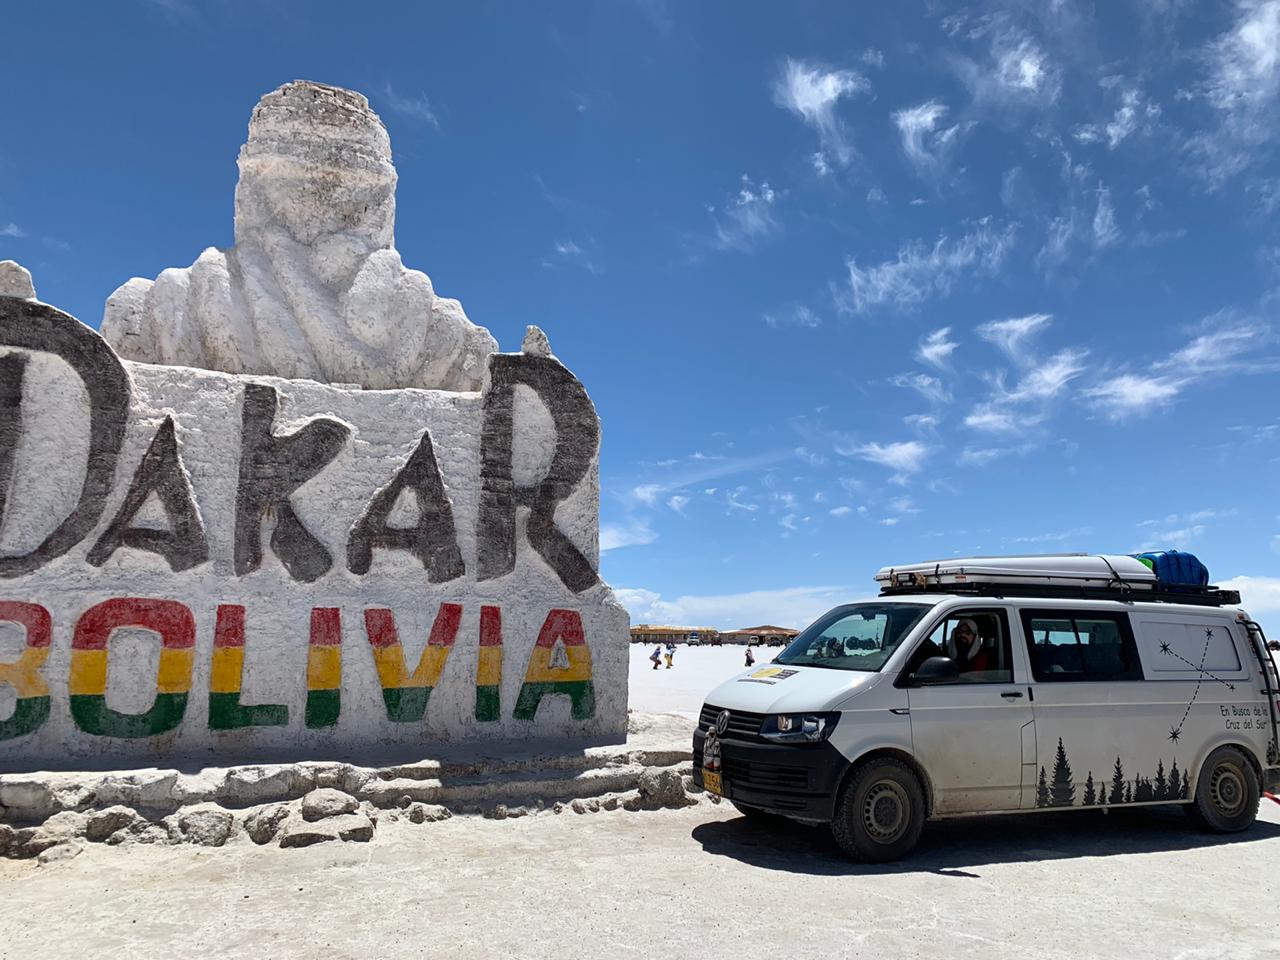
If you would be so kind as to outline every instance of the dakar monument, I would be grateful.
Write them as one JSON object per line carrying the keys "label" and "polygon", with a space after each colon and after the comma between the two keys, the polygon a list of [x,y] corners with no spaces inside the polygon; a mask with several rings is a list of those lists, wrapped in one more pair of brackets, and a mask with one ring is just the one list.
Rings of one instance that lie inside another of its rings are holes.
{"label": "dakar monument", "polygon": [[205,250],[191,266],[124,283],[108,299],[99,333],[37,298],[29,273],[11,262],[0,264],[0,625],[19,638],[17,659],[0,660],[0,684],[16,692],[16,708],[0,722],[0,771],[193,758],[230,764],[258,757],[301,758],[469,741],[621,742],[626,736],[628,617],[599,575],[599,420],[583,386],[552,353],[545,334],[530,326],[519,353],[501,353],[489,331],[469,321],[458,301],[437,296],[428,275],[405,267],[394,245],[396,175],[387,130],[363,95],[301,80],[264,95],[254,110],[239,158],[233,247]]}

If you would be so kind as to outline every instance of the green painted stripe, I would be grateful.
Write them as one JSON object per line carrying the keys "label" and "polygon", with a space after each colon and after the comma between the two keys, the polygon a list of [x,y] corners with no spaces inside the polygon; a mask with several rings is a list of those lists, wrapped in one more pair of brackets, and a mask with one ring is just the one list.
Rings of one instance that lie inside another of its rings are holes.
{"label": "green painted stripe", "polygon": [[383,694],[388,719],[394,722],[414,722],[422,720],[426,710],[432,690],[430,686],[417,687],[383,688]]}
{"label": "green painted stripe", "polygon": [[477,685],[476,690],[475,719],[482,722],[492,722],[500,719],[500,687],[496,685]]}
{"label": "green painted stripe", "polygon": [[539,705],[544,697],[552,695],[568,695],[571,699],[571,717],[576,720],[584,720],[593,717],[595,713],[595,701],[594,686],[591,680],[582,681],[527,682],[522,685],[513,714],[514,719],[533,720]]}
{"label": "green painted stripe", "polygon": [[337,723],[340,712],[340,690],[336,689],[308,690],[305,711],[305,725],[309,728],[317,728],[331,726]]}
{"label": "green painted stripe", "polygon": [[216,730],[229,730],[257,726],[285,726],[288,722],[288,709],[287,705],[271,704],[243,705],[240,701],[240,693],[211,693],[209,695],[209,728]]}
{"label": "green painted stripe", "polygon": [[31,733],[40,727],[47,720],[50,710],[50,697],[38,697],[18,698],[12,715],[7,719],[0,722],[0,741],[11,739]]}
{"label": "green painted stripe", "polygon": [[157,693],[152,707],[142,714],[127,714],[108,708],[104,695],[71,695],[70,702],[72,715],[78,727],[87,734],[130,739],[150,737],[176,728],[182,721],[188,701],[188,693]]}

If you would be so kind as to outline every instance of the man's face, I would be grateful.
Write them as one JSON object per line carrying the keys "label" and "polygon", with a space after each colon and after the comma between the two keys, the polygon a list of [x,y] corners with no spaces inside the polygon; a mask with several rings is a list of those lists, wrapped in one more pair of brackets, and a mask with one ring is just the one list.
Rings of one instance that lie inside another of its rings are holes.
{"label": "man's face", "polygon": [[962,650],[967,650],[972,646],[975,639],[975,634],[969,625],[965,624],[960,624],[955,630],[953,635],[956,639],[957,643]]}

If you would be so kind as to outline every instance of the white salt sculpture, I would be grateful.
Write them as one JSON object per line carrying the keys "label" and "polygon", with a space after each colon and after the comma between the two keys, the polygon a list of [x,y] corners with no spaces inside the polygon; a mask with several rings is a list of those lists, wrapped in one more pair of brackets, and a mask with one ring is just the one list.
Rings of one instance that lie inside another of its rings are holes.
{"label": "white salt sculpture", "polygon": [[457,300],[436,297],[427,274],[405,268],[393,244],[396,178],[387,129],[360,93],[298,80],[263,96],[255,109],[238,160],[240,175],[235,194],[235,245],[228,249],[207,248],[190,268],[165,270],[154,282],[134,277],[114,292],[107,302],[100,332],[121,357],[135,361],[362,385],[374,389],[409,387],[462,391],[480,390],[487,356],[497,350],[489,331],[470,322]]}

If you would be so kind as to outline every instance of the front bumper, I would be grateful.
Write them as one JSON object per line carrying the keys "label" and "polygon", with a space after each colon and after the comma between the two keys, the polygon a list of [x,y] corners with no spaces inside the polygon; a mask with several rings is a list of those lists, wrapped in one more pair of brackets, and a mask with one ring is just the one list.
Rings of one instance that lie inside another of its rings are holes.
{"label": "front bumper", "polygon": [[[809,744],[779,744],[754,742],[722,737],[720,741],[724,792],[728,799],[771,812],[803,820],[830,821],[834,802],[834,794],[849,763],[840,752],[828,742]],[[703,730],[696,730],[693,742],[694,782],[702,786],[703,745],[706,735]]]}

